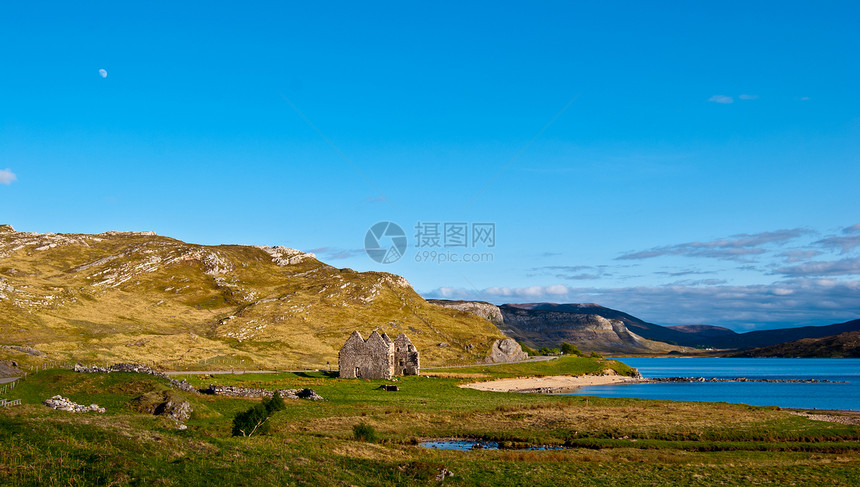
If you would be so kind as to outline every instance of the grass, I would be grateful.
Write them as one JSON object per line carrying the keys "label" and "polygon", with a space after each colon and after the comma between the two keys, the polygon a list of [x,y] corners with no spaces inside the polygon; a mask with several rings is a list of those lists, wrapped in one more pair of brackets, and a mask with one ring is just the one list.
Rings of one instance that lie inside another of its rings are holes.
{"label": "grass", "polygon": [[[860,427],[809,420],[774,409],[740,405],[484,392],[456,387],[466,379],[451,377],[401,377],[397,393],[377,390],[386,381],[337,379],[326,373],[188,376],[189,381],[201,387],[213,383],[273,389],[311,387],[325,398],[324,402],[288,400],[286,409],[271,417],[270,435],[238,439],[231,436],[232,418],[260,400],[186,394],[170,389],[162,379],[136,374],[79,374],[61,370],[48,370],[31,375],[12,392],[25,403],[20,407],[0,409],[0,485],[410,485],[434,481],[442,467],[455,473],[444,482],[456,485],[659,485],[752,485],[857,485],[860,480]],[[571,374],[599,371],[613,363],[589,359],[567,358],[554,361],[446,371],[501,377],[524,372],[528,375]],[[165,391],[188,398],[195,411],[183,432],[164,419],[135,411],[135,398]],[[462,452],[424,449],[416,444],[421,438],[464,437],[498,440],[516,445],[568,445],[569,449],[545,451],[498,450]],[[57,393],[80,403],[96,403],[107,408],[107,413],[74,415],[48,409],[39,403]],[[375,442],[361,441],[356,432],[374,431]]]}
{"label": "grass", "polygon": [[425,371],[425,375],[448,377],[462,376],[466,378],[481,378],[492,379],[535,376],[566,375],[598,374],[607,369],[614,371],[617,375],[632,376],[636,373],[635,369],[623,363],[614,360],[594,359],[586,357],[562,357],[548,361],[524,362],[509,364],[491,365],[442,369],[434,369]]}

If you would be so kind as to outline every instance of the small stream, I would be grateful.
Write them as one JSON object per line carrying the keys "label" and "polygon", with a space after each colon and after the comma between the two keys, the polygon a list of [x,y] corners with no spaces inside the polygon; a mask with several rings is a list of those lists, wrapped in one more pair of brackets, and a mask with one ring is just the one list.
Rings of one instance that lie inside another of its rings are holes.
{"label": "small stream", "polygon": [[[500,443],[496,441],[460,439],[442,439],[440,440],[430,440],[419,443],[419,446],[430,449],[439,449],[463,451],[480,450],[500,450]],[[523,448],[506,448],[504,449],[533,451],[554,450],[564,449],[566,447],[560,446],[532,446]]]}

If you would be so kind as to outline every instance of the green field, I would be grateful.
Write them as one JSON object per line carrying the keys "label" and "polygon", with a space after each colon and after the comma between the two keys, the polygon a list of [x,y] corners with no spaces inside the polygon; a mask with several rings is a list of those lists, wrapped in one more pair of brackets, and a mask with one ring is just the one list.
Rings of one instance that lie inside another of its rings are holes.
{"label": "green field", "polygon": [[[779,410],[738,405],[484,392],[456,387],[464,377],[405,377],[396,382],[399,392],[377,390],[385,381],[335,379],[326,373],[189,376],[189,381],[200,387],[211,383],[270,388],[312,387],[325,401],[287,400],[287,409],[274,414],[268,436],[236,438],[230,436],[232,417],[258,401],[173,392],[189,399],[196,410],[183,432],[167,419],[135,412],[132,400],[148,392],[170,389],[164,380],[137,374],[79,374],[64,370],[47,370],[30,376],[4,398],[23,398],[24,406],[0,409],[0,485],[388,485],[435,484],[441,468],[455,473],[442,483],[454,485],[829,485],[860,485],[860,427],[810,420]],[[506,376],[593,373],[614,364],[591,359],[569,358],[548,362],[434,371],[456,375]],[[502,450],[462,451],[427,450],[417,445],[420,440],[445,437],[493,439],[515,448],[530,445],[567,445],[568,449],[545,451]],[[40,402],[58,393],[82,404],[96,403],[107,408],[107,414],[72,414],[49,409]],[[352,427],[359,424],[371,425],[379,438],[373,443],[355,440]]]}

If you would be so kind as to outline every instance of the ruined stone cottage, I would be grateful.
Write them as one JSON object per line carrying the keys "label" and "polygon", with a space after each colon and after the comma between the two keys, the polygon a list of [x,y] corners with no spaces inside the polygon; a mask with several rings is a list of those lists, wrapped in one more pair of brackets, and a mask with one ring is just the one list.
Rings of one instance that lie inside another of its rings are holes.
{"label": "ruined stone cottage", "polygon": [[339,377],[344,378],[388,379],[398,376],[409,375],[419,375],[419,353],[407,336],[402,333],[393,341],[384,332],[381,336],[376,330],[365,341],[358,331],[354,331],[347,340],[338,355]]}

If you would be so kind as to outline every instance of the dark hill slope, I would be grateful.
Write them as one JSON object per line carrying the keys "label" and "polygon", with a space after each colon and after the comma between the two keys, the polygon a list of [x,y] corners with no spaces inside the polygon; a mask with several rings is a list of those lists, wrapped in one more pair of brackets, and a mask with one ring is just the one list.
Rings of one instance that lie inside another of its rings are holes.
{"label": "dark hill slope", "polygon": [[810,326],[794,328],[788,328],[750,332],[728,336],[713,338],[710,346],[717,348],[745,349],[768,346],[808,338],[818,338],[836,335],[842,333],[860,330],[860,319],[838,324],[823,326]]}
{"label": "dark hill slope", "polygon": [[700,337],[717,337],[736,334],[736,332],[728,328],[713,325],[691,324],[686,325],[679,325],[667,326],[666,328],[680,332],[694,334]]}
{"label": "dark hill slope", "polygon": [[748,350],[732,355],[734,357],[776,357],[817,358],[860,358],[860,331],[852,331],[830,336],[815,338],[809,338]]}

